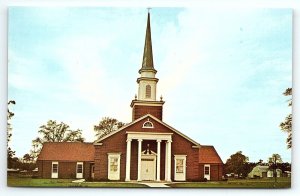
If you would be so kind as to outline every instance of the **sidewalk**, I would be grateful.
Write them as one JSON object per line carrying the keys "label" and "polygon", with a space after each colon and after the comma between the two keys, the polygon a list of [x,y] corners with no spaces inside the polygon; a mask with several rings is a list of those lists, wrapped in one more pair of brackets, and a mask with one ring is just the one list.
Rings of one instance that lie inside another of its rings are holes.
{"label": "sidewalk", "polygon": [[146,185],[150,187],[159,188],[171,188],[165,184],[167,183],[152,182],[146,183],[142,182],[144,183],[140,183]]}

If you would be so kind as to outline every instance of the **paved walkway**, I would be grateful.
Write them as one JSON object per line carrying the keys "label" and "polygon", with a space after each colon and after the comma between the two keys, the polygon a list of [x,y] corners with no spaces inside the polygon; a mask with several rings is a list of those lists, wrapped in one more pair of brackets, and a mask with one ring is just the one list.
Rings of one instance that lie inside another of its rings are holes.
{"label": "paved walkway", "polygon": [[85,182],[85,179],[80,179],[72,181],[74,183],[80,183]]}
{"label": "paved walkway", "polygon": [[146,185],[150,187],[161,188],[171,188],[165,184],[167,183],[163,183],[153,182],[146,183],[142,182],[144,183],[140,183]]}

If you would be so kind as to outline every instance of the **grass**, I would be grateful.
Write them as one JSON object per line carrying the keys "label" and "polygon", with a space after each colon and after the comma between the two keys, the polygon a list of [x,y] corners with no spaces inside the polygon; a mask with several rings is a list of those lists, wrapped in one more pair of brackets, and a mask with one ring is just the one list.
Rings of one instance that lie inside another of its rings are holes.
{"label": "grass", "polygon": [[110,182],[90,182],[76,183],[72,183],[73,180],[76,180],[74,179],[48,179],[28,178],[22,178],[13,176],[9,176],[7,180],[7,185],[11,187],[80,187],[93,187],[114,188],[140,188],[147,187],[146,185],[134,183]]}
{"label": "grass", "polygon": [[[7,180],[7,185],[11,187],[80,187],[92,187],[115,188],[143,188],[148,186],[136,183],[118,182],[92,182],[72,183],[73,179],[49,179],[27,178],[22,178],[14,176],[9,176]],[[275,184],[273,178],[269,179],[270,178],[264,178],[262,179],[231,179],[227,181],[203,182],[193,182],[171,183],[167,185],[175,188],[291,188],[291,178],[278,178]]]}
{"label": "grass", "polygon": [[278,178],[276,183],[275,183],[273,178],[265,178],[261,179],[231,179],[227,181],[211,182],[195,182],[179,183],[175,183],[169,184],[167,185],[171,187],[182,188],[290,188],[291,186],[291,178]]}

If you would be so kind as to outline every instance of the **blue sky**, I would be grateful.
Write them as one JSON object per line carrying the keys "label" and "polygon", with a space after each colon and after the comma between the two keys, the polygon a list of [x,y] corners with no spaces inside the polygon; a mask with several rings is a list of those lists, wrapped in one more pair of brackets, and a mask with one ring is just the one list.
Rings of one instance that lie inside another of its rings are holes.
{"label": "blue sky", "polygon": [[[279,124],[291,110],[287,105],[287,98],[281,94],[286,88],[292,86],[292,9],[230,9],[154,8],[151,12],[151,20],[154,62],[159,80],[157,96],[162,95],[166,102],[164,106],[164,121],[201,144],[214,145],[224,162],[232,154],[241,150],[251,161],[266,160],[272,153],[279,153],[285,161],[291,161],[291,151],[286,149],[286,134],[280,131]],[[136,79],[141,66],[147,14],[146,8],[71,8],[11,7],[9,11],[8,42],[8,98],[16,100],[17,104],[10,109],[16,114],[12,120],[13,134],[11,145],[19,157],[30,151],[32,139],[37,136],[38,128],[50,119],[65,122],[75,129],[82,129],[84,137],[89,141],[94,141],[93,125],[97,124],[102,117],[107,116],[113,117],[125,122],[131,122],[131,109],[129,105],[137,91]]]}

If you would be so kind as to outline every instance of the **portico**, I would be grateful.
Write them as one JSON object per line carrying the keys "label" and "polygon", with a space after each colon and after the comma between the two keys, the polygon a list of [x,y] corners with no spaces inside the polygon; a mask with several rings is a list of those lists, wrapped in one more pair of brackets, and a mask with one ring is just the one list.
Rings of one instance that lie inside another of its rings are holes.
{"label": "portico", "polygon": [[[127,144],[126,153],[126,174],[125,181],[135,180],[139,181],[146,180],[142,178],[142,165],[146,165],[141,163],[143,160],[145,161],[150,159],[143,159],[144,155],[145,156],[149,156],[149,151],[148,154],[143,154],[143,151],[142,146],[143,142],[149,140],[156,141],[156,153],[152,153],[152,156],[155,155],[155,159],[152,159],[157,162],[155,163],[156,167],[156,171],[154,171],[156,176],[155,180],[157,181],[161,181],[161,155],[162,143],[165,144],[165,181],[171,181],[171,153],[172,145],[171,147],[172,139],[172,134],[174,133],[140,132],[126,132],[127,136],[127,141],[126,139]],[[131,143],[134,139],[138,141],[138,153],[137,174],[137,179],[130,179],[131,155]]]}

